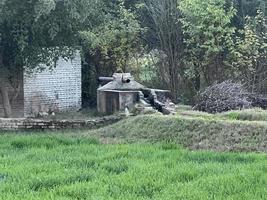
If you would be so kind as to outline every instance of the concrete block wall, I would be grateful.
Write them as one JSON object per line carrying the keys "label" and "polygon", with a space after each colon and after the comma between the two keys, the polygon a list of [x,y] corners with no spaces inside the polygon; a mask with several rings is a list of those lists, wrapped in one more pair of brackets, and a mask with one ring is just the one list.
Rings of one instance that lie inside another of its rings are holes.
{"label": "concrete block wall", "polygon": [[58,112],[72,110],[77,110],[81,108],[81,86],[82,82],[81,77],[81,57],[79,52],[76,52],[75,58],[71,60],[66,60],[62,58],[59,59],[55,68],[51,70],[46,66],[42,66],[46,69],[41,72],[36,72],[32,74],[28,74],[24,73],[24,116],[27,117],[35,116],[41,112],[50,112],[48,111]]}

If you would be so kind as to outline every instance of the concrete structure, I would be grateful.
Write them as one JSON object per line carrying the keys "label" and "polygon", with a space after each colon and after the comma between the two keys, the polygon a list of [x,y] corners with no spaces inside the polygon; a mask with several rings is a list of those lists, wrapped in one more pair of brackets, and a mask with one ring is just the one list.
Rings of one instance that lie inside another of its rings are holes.
{"label": "concrete structure", "polygon": [[135,81],[131,74],[127,73],[115,73],[112,78],[112,81],[105,85],[101,87],[97,90],[97,97],[98,111],[102,113],[113,113],[117,111],[124,111],[126,107],[127,108],[132,108],[139,100],[139,91],[145,88],[144,86]]}
{"label": "concrete structure", "polygon": [[[81,108],[81,60],[80,53],[77,52],[74,59],[68,60],[61,58],[57,61],[56,67],[52,69],[44,65],[39,66],[45,70],[41,71],[37,71],[31,74],[23,73],[19,76],[19,80],[22,84],[20,91],[18,96],[12,105],[12,117],[31,117],[50,112],[55,112],[71,110],[77,110]],[[0,97],[0,117],[3,117],[3,106]],[[10,95],[13,91],[11,86],[9,89]]]}
{"label": "concrete structure", "polygon": [[127,116],[128,110],[140,110],[143,114],[147,110],[152,111],[150,110],[158,111],[164,114],[175,114],[175,105],[171,101],[171,96],[170,91],[166,90],[162,90],[150,89],[135,81],[131,74],[127,73],[116,73],[111,77],[100,77],[99,80],[106,82],[111,81],[98,89],[97,94],[98,111],[102,113],[107,113],[111,114],[118,111],[124,111]]}

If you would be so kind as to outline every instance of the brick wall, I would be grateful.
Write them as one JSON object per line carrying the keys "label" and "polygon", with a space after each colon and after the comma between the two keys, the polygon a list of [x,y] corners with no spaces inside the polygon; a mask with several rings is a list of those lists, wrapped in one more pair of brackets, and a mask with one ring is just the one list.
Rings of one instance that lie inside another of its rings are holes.
{"label": "brick wall", "polygon": [[75,58],[67,61],[62,58],[57,62],[57,66],[53,70],[49,70],[46,66],[43,66],[45,70],[41,72],[37,72],[32,74],[28,74],[24,73],[24,114],[26,117],[33,116],[41,112],[45,112],[52,111],[56,112],[60,111],[77,110],[81,108],[81,58],[79,53],[77,51]]}
{"label": "brick wall", "polygon": [[110,116],[99,118],[87,120],[56,120],[34,119],[25,119],[21,118],[19,119],[1,119],[0,117],[0,131],[5,131],[26,130],[50,130],[71,129],[94,129],[109,125],[117,122],[123,119],[125,117],[121,116],[117,116],[113,115],[115,116]]}

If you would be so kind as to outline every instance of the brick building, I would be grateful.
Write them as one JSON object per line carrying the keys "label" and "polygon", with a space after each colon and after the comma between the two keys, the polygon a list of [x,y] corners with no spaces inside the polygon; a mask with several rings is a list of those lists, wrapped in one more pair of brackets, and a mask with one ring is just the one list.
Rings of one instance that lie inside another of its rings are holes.
{"label": "brick building", "polygon": [[[51,70],[46,66],[42,64],[43,71],[39,72],[35,72],[31,74],[23,73],[20,75],[20,79],[22,87],[17,98],[12,104],[12,117],[29,117],[38,115],[39,113],[58,112],[72,110],[77,110],[81,108],[81,57],[79,53],[77,53],[74,59],[68,60],[61,58],[59,59],[55,68]],[[3,107],[1,97],[0,99],[0,117],[3,117],[4,115]],[[12,88],[9,88],[11,94],[12,92]]]}

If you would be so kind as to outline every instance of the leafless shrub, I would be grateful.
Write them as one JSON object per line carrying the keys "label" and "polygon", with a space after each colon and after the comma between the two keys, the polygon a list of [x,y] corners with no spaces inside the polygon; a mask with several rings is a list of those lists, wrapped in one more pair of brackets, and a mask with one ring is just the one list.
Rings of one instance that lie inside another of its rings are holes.
{"label": "leafless shrub", "polygon": [[218,113],[227,111],[232,110],[236,110],[240,109],[249,108],[252,106],[251,94],[244,88],[242,84],[233,82],[228,80],[223,82],[219,84],[215,84],[207,88],[202,92],[197,95],[194,110],[197,110],[210,113]]}

